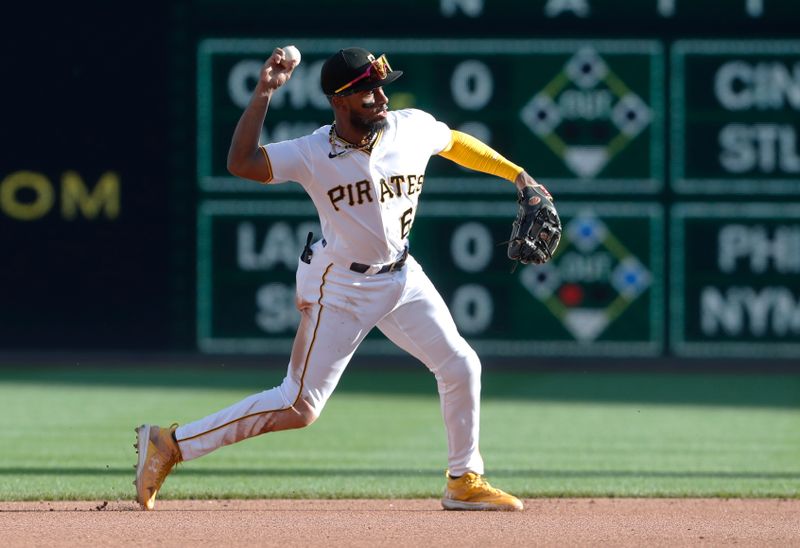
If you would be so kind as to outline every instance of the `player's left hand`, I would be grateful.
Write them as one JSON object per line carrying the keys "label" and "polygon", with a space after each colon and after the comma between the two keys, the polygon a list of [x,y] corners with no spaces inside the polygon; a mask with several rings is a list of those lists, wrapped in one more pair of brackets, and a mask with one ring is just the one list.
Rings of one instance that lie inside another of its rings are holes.
{"label": "player's left hand", "polygon": [[533,187],[533,188],[553,202],[554,200],[551,194],[544,185],[542,185],[530,176],[526,171],[522,171],[517,177],[514,182],[520,192],[527,186]]}
{"label": "player's left hand", "polygon": [[513,222],[511,235],[508,245],[508,257],[513,260],[528,264],[532,263],[541,264],[548,262],[555,252],[560,240],[562,229],[561,222],[552,201],[552,197],[545,187],[537,183],[523,171],[520,176],[524,174],[535,184],[529,185],[523,185],[518,192],[518,201],[519,205],[517,219]]}

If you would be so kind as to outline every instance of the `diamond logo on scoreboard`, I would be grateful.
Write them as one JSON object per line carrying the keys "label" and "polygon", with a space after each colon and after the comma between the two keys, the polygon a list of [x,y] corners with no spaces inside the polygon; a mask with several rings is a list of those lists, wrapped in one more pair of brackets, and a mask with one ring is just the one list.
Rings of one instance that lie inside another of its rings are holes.
{"label": "diamond logo on scoreboard", "polygon": [[539,92],[531,98],[521,110],[520,117],[527,127],[553,151],[573,173],[582,178],[589,179],[593,178],[650,125],[653,114],[651,107],[626,85],[610,68],[594,49],[586,47],[580,50],[569,59],[561,71]]}
{"label": "diamond logo on scoreboard", "polygon": [[592,211],[583,210],[566,224],[561,244],[552,260],[547,264],[523,269],[520,279],[524,287],[552,313],[575,339],[581,342],[592,342],[637,299],[651,286],[652,278],[650,270],[611,233],[607,226]]}

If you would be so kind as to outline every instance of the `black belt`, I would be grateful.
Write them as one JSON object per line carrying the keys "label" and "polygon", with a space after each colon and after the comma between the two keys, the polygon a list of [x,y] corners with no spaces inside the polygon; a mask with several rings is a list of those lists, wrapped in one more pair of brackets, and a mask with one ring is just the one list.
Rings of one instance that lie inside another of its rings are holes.
{"label": "black belt", "polygon": [[[385,264],[373,274],[381,274],[394,271],[399,270],[404,266],[408,256],[408,248],[405,248],[401,257],[396,262]],[[354,262],[350,266],[350,270],[356,272],[364,274],[373,266],[360,263]]]}

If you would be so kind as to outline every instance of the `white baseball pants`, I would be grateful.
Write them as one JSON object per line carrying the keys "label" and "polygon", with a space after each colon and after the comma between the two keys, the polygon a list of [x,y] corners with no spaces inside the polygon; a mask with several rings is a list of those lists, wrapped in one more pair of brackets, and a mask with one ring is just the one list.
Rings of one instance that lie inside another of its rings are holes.
{"label": "white baseball pants", "polygon": [[297,274],[297,304],[301,317],[286,376],[279,386],[251,396],[216,413],[179,427],[175,433],[184,460],[194,459],[221,447],[267,432],[303,427],[314,421],[331,395],[354,352],[371,329],[376,326],[394,343],[424,363],[435,374],[448,441],[448,467],[452,475],[460,475],[470,471],[483,475],[483,462],[479,452],[480,384],[481,364],[476,354],[459,333],[446,304],[418,263],[410,255],[402,270],[367,276],[350,270],[348,262],[333,260],[318,241],[313,247],[314,255],[310,265],[300,261]]}

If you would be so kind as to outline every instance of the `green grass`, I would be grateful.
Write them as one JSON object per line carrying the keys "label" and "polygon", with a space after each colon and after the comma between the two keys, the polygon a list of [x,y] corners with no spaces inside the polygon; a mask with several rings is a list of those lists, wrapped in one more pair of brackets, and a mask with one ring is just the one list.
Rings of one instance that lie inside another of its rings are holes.
{"label": "green grass", "polygon": [[[738,375],[551,373],[485,371],[481,446],[490,481],[522,497],[568,496],[589,497],[800,497],[800,375]],[[0,500],[132,499],[134,425],[142,423],[188,422],[279,382],[283,372],[276,369],[76,369],[0,369]],[[258,437],[181,465],[165,484],[161,498],[262,498],[439,497],[446,463],[445,436],[433,379],[423,368],[410,362],[405,370],[376,371],[361,367],[349,369],[319,420],[309,428]]]}

